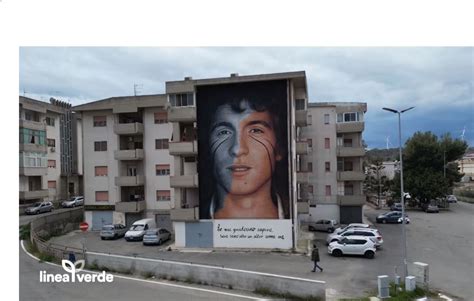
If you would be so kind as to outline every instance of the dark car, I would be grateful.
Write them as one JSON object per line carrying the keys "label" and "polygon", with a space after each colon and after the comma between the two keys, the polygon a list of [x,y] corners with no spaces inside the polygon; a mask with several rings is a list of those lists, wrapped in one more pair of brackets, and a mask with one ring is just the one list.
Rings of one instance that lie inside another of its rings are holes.
{"label": "dark car", "polygon": [[[402,223],[402,213],[398,211],[391,211],[377,216],[376,221],[378,223]],[[405,212],[405,221],[407,224],[411,222],[410,221],[407,214]]]}
{"label": "dark car", "polygon": [[390,210],[393,211],[402,211],[402,204],[400,203],[394,203],[394,205],[393,203],[391,207],[390,205]]}
{"label": "dark car", "polygon": [[46,212],[50,212],[52,211],[54,207],[52,203],[53,202],[46,201],[48,202],[38,202],[31,206],[25,209],[25,214],[38,214]]}
{"label": "dark car", "polygon": [[109,239],[116,239],[124,236],[128,229],[127,229],[125,225],[119,224],[111,224],[107,225],[104,225],[100,233],[100,236],[102,240]]}
{"label": "dark car", "polygon": [[438,205],[434,204],[428,204],[424,206],[423,210],[428,213],[439,213],[439,209]]}

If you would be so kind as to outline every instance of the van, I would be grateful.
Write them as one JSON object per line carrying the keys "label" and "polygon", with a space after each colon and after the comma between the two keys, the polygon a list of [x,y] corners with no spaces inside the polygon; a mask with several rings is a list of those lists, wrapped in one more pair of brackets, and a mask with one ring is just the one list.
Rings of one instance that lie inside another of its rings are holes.
{"label": "van", "polygon": [[156,224],[154,219],[150,218],[146,219],[139,220],[134,222],[130,228],[125,234],[125,239],[128,241],[142,241],[145,234],[147,230],[151,229],[156,228]]}

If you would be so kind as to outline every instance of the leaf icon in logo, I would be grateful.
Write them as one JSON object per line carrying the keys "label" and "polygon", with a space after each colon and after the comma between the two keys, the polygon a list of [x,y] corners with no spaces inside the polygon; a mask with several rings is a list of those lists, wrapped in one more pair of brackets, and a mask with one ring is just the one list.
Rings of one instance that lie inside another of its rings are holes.
{"label": "leaf icon in logo", "polygon": [[75,262],[75,265],[76,271],[80,271],[84,269],[85,264],[85,260],[79,260]]}
{"label": "leaf icon in logo", "polygon": [[70,273],[74,273],[75,271],[75,266],[71,261],[64,259],[62,261],[62,266],[65,271]]}

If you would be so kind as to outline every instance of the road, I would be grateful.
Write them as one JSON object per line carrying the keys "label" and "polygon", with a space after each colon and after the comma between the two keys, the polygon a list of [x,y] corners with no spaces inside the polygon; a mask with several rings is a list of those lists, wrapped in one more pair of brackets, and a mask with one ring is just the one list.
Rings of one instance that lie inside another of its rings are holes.
{"label": "road", "polygon": [[49,274],[63,274],[66,272],[59,266],[53,265],[46,263],[41,263],[37,260],[29,256],[20,245],[20,301],[32,301],[97,300],[107,301],[108,300],[119,301],[142,300],[140,301],[174,300],[264,300],[259,297],[250,293],[233,290],[227,290],[204,286],[198,286],[183,284],[176,282],[165,282],[139,279],[128,277],[115,277],[113,283],[41,283],[39,280],[40,271],[45,271]]}

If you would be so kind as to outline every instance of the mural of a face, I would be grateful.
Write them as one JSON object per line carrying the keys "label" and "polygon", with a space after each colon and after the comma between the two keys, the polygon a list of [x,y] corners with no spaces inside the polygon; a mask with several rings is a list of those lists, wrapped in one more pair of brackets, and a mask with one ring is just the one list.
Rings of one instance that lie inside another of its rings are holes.
{"label": "mural of a face", "polygon": [[228,104],[220,106],[217,110],[211,128],[209,140],[210,149],[213,162],[213,174],[218,185],[227,193],[233,195],[248,195],[254,193],[265,186],[269,187],[275,166],[275,162],[281,159],[276,147],[276,140],[273,122],[268,111],[258,112],[250,108],[249,103],[243,100],[240,104],[241,112],[235,112]]}

